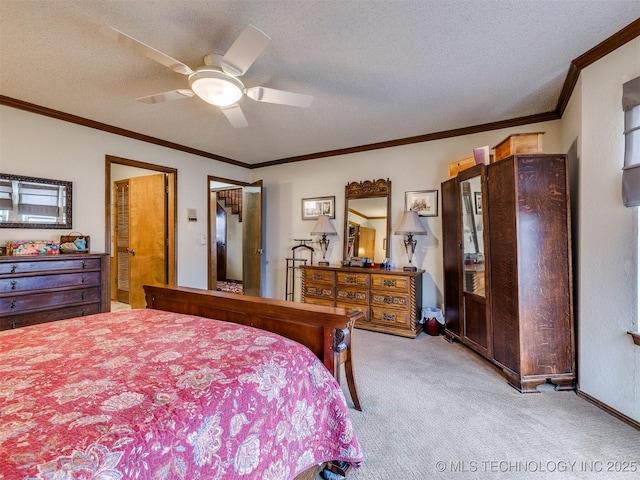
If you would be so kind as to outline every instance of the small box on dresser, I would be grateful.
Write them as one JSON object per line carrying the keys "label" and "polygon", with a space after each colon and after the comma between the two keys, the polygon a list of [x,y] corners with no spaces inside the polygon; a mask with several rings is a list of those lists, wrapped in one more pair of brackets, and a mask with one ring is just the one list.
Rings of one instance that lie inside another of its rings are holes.
{"label": "small box on dresser", "polygon": [[0,330],[4,330],[80,316],[109,311],[110,307],[109,290],[109,255],[97,254],[84,254],[43,256],[0,256]]}

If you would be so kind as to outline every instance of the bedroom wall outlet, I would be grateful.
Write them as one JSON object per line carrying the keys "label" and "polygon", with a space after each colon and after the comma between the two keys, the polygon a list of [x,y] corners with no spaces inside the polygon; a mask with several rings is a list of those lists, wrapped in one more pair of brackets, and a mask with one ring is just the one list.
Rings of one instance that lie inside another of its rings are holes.
{"label": "bedroom wall outlet", "polygon": [[188,209],[187,210],[187,220],[190,222],[197,222],[197,210],[194,208],[190,208]]}

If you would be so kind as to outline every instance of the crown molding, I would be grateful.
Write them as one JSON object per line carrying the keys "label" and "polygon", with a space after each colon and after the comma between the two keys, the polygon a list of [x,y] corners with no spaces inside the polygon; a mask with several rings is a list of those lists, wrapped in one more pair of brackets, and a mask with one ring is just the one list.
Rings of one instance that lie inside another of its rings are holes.
{"label": "crown molding", "polygon": [[49,108],[2,95],[0,95],[0,105],[3,105],[60,120],[118,135],[176,150],[195,155],[246,168],[248,168],[252,165],[225,157],[171,142],[117,127]]}
{"label": "crown molding", "polygon": [[567,76],[557,104],[556,111],[562,117],[578,80],[581,70],[594,63],[640,35],[640,18],[639,18],[591,49],[575,59],[571,62]]}

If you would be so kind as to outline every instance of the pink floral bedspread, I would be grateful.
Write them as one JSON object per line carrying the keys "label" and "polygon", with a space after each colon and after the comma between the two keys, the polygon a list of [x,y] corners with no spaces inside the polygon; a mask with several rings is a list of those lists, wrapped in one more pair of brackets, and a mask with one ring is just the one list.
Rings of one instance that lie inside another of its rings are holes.
{"label": "pink floral bedspread", "polygon": [[0,479],[254,479],[285,480],[322,461],[343,460],[357,465],[363,459],[342,391],[327,369],[306,347],[275,334],[243,326],[197,317],[144,309],[96,315],[0,332]]}

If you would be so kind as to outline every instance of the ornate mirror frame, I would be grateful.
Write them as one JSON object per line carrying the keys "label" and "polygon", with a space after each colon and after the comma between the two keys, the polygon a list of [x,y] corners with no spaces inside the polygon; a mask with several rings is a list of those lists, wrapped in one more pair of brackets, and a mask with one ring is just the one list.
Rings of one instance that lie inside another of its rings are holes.
{"label": "ornate mirror frame", "polygon": [[[0,220],[0,228],[19,228],[42,229],[72,229],[72,182],[41,178],[23,176],[0,173],[0,184],[5,184],[10,185],[14,182],[23,182],[32,184],[43,187],[50,186],[64,187],[63,197],[64,205],[60,208],[64,208],[64,214],[62,215],[63,221],[56,223],[41,223],[34,221],[4,221]],[[8,194],[11,198],[13,194],[11,189],[7,186]]]}
{"label": "ornate mirror frame", "polygon": [[[386,225],[383,240],[383,249],[385,253],[385,258],[390,258],[391,210],[391,180],[378,179],[373,181],[365,180],[366,181],[348,183],[345,188],[344,236],[343,255],[344,260],[356,255],[349,255],[348,251],[349,239],[349,222],[350,200],[382,198],[386,199]],[[374,259],[374,261],[383,262],[379,259]]]}

